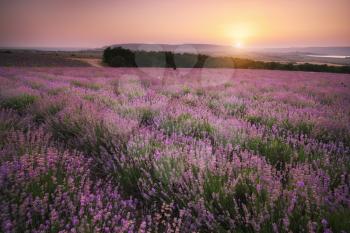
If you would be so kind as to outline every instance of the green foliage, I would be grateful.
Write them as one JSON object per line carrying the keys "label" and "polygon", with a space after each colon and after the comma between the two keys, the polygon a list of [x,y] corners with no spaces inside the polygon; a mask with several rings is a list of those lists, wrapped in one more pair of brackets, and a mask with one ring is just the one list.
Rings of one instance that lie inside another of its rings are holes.
{"label": "green foliage", "polygon": [[27,127],[23,127],[23,126],[20,119],[15,115],[17,114],[12,114],[10,111],[9,116],[5,116],[4,118],[0,118],[0,149],[5,145],[7,144],[8,137],[7,139],[8,134],[12,132],[12,130],[19,130],[17,131],[24,130],[25,132],[26,128]]}
{"label": "green foliage", "polygon": [[274,118],[265,118],[261,116],[257,116],[249,115],[250,116],[246,116],[246,119],[249,123],[258,125],[258,124],[267,126],[268,128],[272,128],[272,127],[276,122],[277,120]]}
{"label": "green foliage", "polygon": [[205,94],[205,90],[202,88],[198,88],[200,89],[196,89],[195,94],[196,92],[196,95],[200,96],[204,96]]}
{"label": "green foliage", "polygon": [[88,101],[94,102],[96,98],[96,96],[92,95],[86,95],[82,98]]}
{"label": "green foliage", "polygon": [[164,68],[166,67],[170,67],[170,64],[166,64],[167,60],[166,52],[156,52],[150,51],[152,52],[140,51],[136,51],[138,52],[134,52],[135,59],[135,63],[136,61],[135,67],[160,67]]}
{"label": "green foliage", "polygon": [[104,50],[103,57],[103,62],[109,65],[109,66],[118,67],[136,67],[135,58],[135,57],[134,53],[130,50],[119,47],[113,48],[109,47]]}
{"label": "green foliage", "polygon": [[22,94],[15,96],[6,98],[2,100],[0,100],[0,105],[2,108],[6,108],[16,110],[19,112],[23,112],[27,107],[35,102],[38,98],[37,96],[26,94]]}
{"label": "green foliage", "polygon": [[[212,194],[217,194],[220,196],[219,201],[221,202],[225,202],[226,204],[233,198],[227,199],[225,189],[226,182],[228,181],[228,177],[226,176],[217,175],[207,170],[203,186],[203,194],[205,199],[208,204],[212,203],[214,195]],[[227,206],[225,205],[224,205],[222,206]]]}
{"label": "green foliage", "polygon": [[310,122],[300,121],[302,122],[299,122],[296,126],[296,130],[299,134],[310,135],[314,127],[314,124]]}
{"label": "green foliage", "polygon": [[74,118],[68,115],[66,115],[61,118],[56,118],[50,121],[49,123],[52,134],[55,139],[62,142],[69,147],[80,150],[90,155],[94,155],[99,154],[101,144],[103,144],[105,139],[108,132],[107,128],[101,123],[95,122],[91,122],[87,119],[83,117],[78,118]]}
{"label": "green foliage", "polygon": [[244,147],[248,149],[252,150],[266,157],[266,158],[272,165],[276,166],[277,169],[282,170],[286,167],[284,166],[291,161],[293,154],[293,148],[287,144],[278,139],[274,139],[266,141],[261,140],[263,139],[257,138],[251,138],[245,143]]}
{"label": "green foliage", "polygon": [[166,134],[171,135],[174,133],[182,134],[186,136],[190,136],[201,139],[208,137],[210,138],[214,136],[215,131],[215,127],[211,126],[209,122],[205,120],[201,120],[195,119],[189,114],[185,113],[175,118],[169,118],[162,122],[161,127],[165,132]]}
{"label": "green foliage", "polygon": [[33,119],[35,123],[40,124],[46,122],[48,118],[53,116],[62,110],[64,106],[63,107],[63,103],[51,103],[48,105],[44,107],[46,108],[42,109],[36,109],[33,114]]}
{"label": "green foliage", "polygon": [[174,133],[181,132],[183,127],[183,125],[186,121],[190,121],[192,118],[190,114],[185,113],[183,114],[182,114],[176,118],[173,118],[169,117],[163,121],[161,125],[161,129],[163,129],[167,135],[171,135]]}
{"label": "green foliage", "polygon": [[67,89],[63,87],[59,88],[54,88],[47,91],[48,94],[54,96],[59,94],[65,91]]}
{"label": "green foliage", "polygon": [[[55,165],[44,172],[42,170],[36,172],[41,173],[37,176],[33,177],[29,180],[22,180],[17,183],[13,184],[16,188],[22,190],[26,195],[31,196],[35,201],[37,197],[39,201],[40,200],[45,200],[45,197],[47,197],[47,208],[43,208],[44,214],[39,212],[33,209],[30,211],[31,217],[31,224],[29,225],[26,224],[24,213],[20,214],[16,216],[19,221],[17,223],[17,231],[22,232],[29,229],[38,229],[39,225],[44,223],[47,219],[46,217],[50,209],[48,205],[54,204],[53,199],[57,194],[58,190],[61,190],[58,192],[69,192],[68,187],[69,178],[71,178],[73,182],[77,184],[81,181],[81,176],[69,176],[66,171],[64,167],[63,163],[58,161]],[[19,196],[19,193],[15,192],[8,192],[12,189],[9,190],[5,188],[2,192],[2,201],[10,201],[19,206],[24,204],[23,197]],[[37,168],[35,163],[33,162],[31,170]],[[32,158],[35,162],[37,158],[33,158]],[[30,177],[30,175],[27,175],[26,179]]]}
{"label": "green foliage", "polygon": [[187,53],[181,54],[175,53],[174,56],[175,63],[177,67],[190,68],[192,68],[197,64],[198,58],[192,54]]}
{"label": "green foliage", "polygon": [[[126,154],[127,150],[127,137],[116,132],[112,132],[106,124],[102,121],[88,119],[86,116],[76,116],[66,115],[60,118],[55,118],[48,122],[53,138],[61,142],[69,148],[78,150],[83,152],[87,155],[94,157],[102,163],[101,158],[102,152],[115,156],[119,156],[122,154]],[[96,172],[101,172],[106,169],[100,169]],[[97,168],[102,164],[96,163]]]}
{"label": "green foliage", "polygon": [[[54,171],[50,170],[46,173],[45,174],[41,174],[37,179],[27,184],[26,191],[31,194],[35,197],[37,196],[41,198],[43,198],[45,194],[53,194],[56,190],[58,186],[62,186],[64,189],[67,184],[66,183],[66,175],[64,172],[63,168],[58,164]],[[55,179],[55,181],[53,181],[53,176]]]}
{"label": "green foliage", "polygon": [[[307,229],[307,225],[309,221],[311,216],[306,213],[307,210],[306,210],[305,206],[304,201],[298,200],[294,207],[294,208],[292,212],[289,217],[290,227],[291,231],[294,232],[306,232],[305,229]],[[297,199],[301,199],[300,197]]]}
{"label": "green foliage", "polygon": [[[229,177],[215,174],[210,171],[206,171],[205,175],[203,187],[203,196],[205,203],[206,207],[213,213],[217,215],[227,214],[231,217],[236,218],[240,215],[236,212],[237,203],[234,196],[234,192],[231,187],[230,190],[227,183]],[[216,228],[220,229],[220,232],[225,232],[231,228],[225,220],[225,217],[222,216],[222,219],[219,224]]]}
{"label": "green foliage", "polygon": [[238,232],[246,232],[250,227],[246,225],[245,220],[240,216],[244,216],[244,209],[248,210],[251,214],[256,215],[262,210],[268,201],[268,193],[263,189],[258,191],[250,180],[246,178],[242,178],[233,186],[229,183],[229,179],[227,175],[221,175],[215,174],[208,170],[205,174],[203,188],[203,197],[207,208],[213,213],[221,217],[217,219],[221,219],[220,224],[217,228],[222,232],[226,232],[232,228],[225,219],[235,219],[237,225],[235,229]]}
{"label": "green foliage", "polygon": [[207,121],[206,120],[202,121],[196,121],[192,124],[193,130],[191,134],[195,137],[199,138],[212,137],[215,132],[215,131],[214,127]]}
{"label": "green foliage", "polygon": [[174,53],[170,52],[165,52],[165,57],[166,67],[176,69],[175,59],[174,57]]}
{"label": "green foliage", "polygon": [[284,70],[301,71],[325,72],[344,73],[350,73],[350,66],[335,66],[312,64],[308,63],[300,64],[272,62],[257,61],[249,59],[228,57],[217,57],[200,54],[180,53],[174,53],[167,51],[163,52],[147,51],[133,51],[119,47],[113,48],[109,47],[104,50],[103,57],[103,62],[110,66],[117,67],[170,67],[176,69],[176,67],[183,68],[229,68],[252,69]]}
{"label": "green foliage", "polygon": [[335,101],[333,96],[325,95],[320,98],[320,103],[323,105],[327,105],[331,106]]}
{"label": "green foliage", "polygon": [[192,93],[191,92],[191,88],[190,88],[186,86],[182,89],[182,94],[185,95]]}
{"label": "green foliage", "polygon": [[329,225],[333,231],[334,232],[350,232],[350,220],[349,222],[350,216],[350,209],[345,207],[346,208],[341,208],[334,211],[332,211],[328,212],[328,214],[326,218],[329,224]]}
{"label": "green foliage", "polygon": [[142,108],[140,111],[139,116],[140,114],[140,125],[145,126],[150,126],[154,124],[154,119],[158,114],[158,112],[153,110],[149,108]]}
{"label": "green foliage", "polygon": [[71,83],[73,86],[89,89],[97,91],[98,90],[101,88],[99,84],[95,83],[84,82],[76,80],[72,80],[74,81],[71,81]]}
{"label": "green foliage", "polygon": [[186,168],[186,164],[183,158],[179,157],[170,157],[164,156],[159,159],[156,163],[157,163],[154,173],[155,178],[160,181],[163,185],[165,187],[170,187],[171,183],[171,180],[175,180],[181,176],[183,176],[182,175]]}
{"label": "green foliage", "polygon": [[111,174],[114,180],[123,187],[123,190],[126,195],[135,197],[142,198],[141,195],[138,185],[139,180],[144,176],[144,172],[142,171],[142,167],[140,164],[136,166],[137,165],[129,164],[125,164],[123,167],[116,172],[112,174]]}
{"label": "green foliage", "polygon": [[136,143],[136,145],[128,146],[127,150],[128,154],[128,156],[135,158],[147,158],[154,154],[157,149],[161,149],[163,145],[160,141],[157,140],[152,138],[146,143],[142,142],[140,143]]}
{"label": "green foliage", "polygon": [[261,124],[263,120],[264,119],[260,116],[247,116],[246,118],[249,123],[254,124]]}
{"label": "green foliage", "polygon": [[126,157],[127,162],[125,162],[118,164],[118,169],[113,172],[111,176],[116,183],[122,185],[124,193],[128,196],[142,198],[141,192],[138,185],[139,180],[145,176],[145,172],[150,172],[152,169],[152,179],[155,179],[157,172],[156,168],[151,168],[147,162],[157,149],[162,147],[162,143],[154,139],[150,139],[148,143],[141,142],[131,146],[126,147],[123,152]]}
{"label": "green foliage", "polygon": [[245,105],[244,104],[234,103],[227,103],[223,105],[228,112],[228,114],[234,116],[239,117],[243,117],[246,113],[247,110]]}
{"label": "green foliage", "polygon": [[102,121],[97,121],[95,122],[88,122],[84,130],[86,135],[85,139],[80,141],[81,150],[90,155],[98,157],[100,156],[102,151],[106,151],[108,153],[117,153],[118,156],[121,153],[125,153],[126,149],[126,139],[121,135],[117,135],[112,133],[108,126]]}
{"label": "green foliage", "polygon": [[63,142],[68,145],[69,144],[75,145],[73,141],[76,141],[82,134],[83,136],[83,128],[86,123],[83,119],[74,119],[67,115],[66,115],[61,118],[53,119],[49,122],[50,127],[53,137],[57,140]]}
{"label": "green foliage", "polygon": [[96,95],[88,94],[83,96],[83,99],[94,103],[101,104],[109,108],[113,108],[112,109],[119,103],[117,101],[112,98],[109,97]]}
{"label": "green foliage", "polygon": [[211,98],[211,100],[210,98],[207,104],[207,107],[215,114],[217,114],[221,112],[220,109],[220,102],[219,100],[215,98]]}
{"label": "green foliage", "polygon": [[43,84],[33,81],[29,82],[30,87],[33,89],[41,89],[43,86]]}
{"label": "green foliage", "polygon": [[319,128],[315,134],[315,139],[319,140],[320,141],[328,143],[331,142],[342,142],[345,146],[350,147],[350,133],[344,128],[333,129],[328,127],[322,127],[324,128]]}
{"label": "green foliage", "polygon": [[301,121],[294,124],[293,124],[287,119],[283,121],[282,120],[281,127],[294,133],[308,135],[310,135],[314,127],[314,124],[310,122],[305,121]]}

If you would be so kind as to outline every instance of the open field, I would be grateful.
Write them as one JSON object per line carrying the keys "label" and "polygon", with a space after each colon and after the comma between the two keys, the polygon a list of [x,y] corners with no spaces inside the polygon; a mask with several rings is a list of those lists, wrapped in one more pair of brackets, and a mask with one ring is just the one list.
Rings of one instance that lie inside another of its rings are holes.
{"label": "open field", "polygon": [[0,50],[0,67],[88,67],[92,65],[84,61],[77,59],[81,57],[76,55],[79,53],[71,52],[73,53],[65,52],[50,52],[30,50]]}
{"label": "open field", "polygon": [[237,232],[350,232],[350,75],[325,73],[221,69],[192,69],[122,68],[0,68],[0,232]]}

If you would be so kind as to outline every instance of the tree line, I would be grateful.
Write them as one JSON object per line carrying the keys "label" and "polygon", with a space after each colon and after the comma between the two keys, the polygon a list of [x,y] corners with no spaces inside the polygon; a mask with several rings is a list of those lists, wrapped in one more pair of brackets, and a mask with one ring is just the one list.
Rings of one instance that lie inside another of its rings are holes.
{"label": "tree line", "polygon": [[109,47],[104,50],[103,57],[103,62],[112,67],[160,67],[177,69],[175,68],[229,68],[252,69],[282,70],[299,71],[327,72],[338,73],[350,73],[350,66],[330,66],[326,64],[318,65],[320,64],[312,64],[308,63],[300,64],[289,63],[271,62],[258,61],[250,59],[238,58],[224,56],[220,57],[216,57],[202,54],[180,53],[175,53],[168,51],[134,51],[120,47]]}

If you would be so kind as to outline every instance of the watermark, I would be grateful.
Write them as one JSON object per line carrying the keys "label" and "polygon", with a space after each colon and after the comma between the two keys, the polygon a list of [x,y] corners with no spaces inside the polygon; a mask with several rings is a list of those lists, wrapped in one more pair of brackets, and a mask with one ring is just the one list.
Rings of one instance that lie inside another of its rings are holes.
{"label": "watermark", "polygon": [[[202,89],[204,90],[223,85],[230,85],[234,79],[237,71],[233,59],[226,58],[224,64],[221,63],[222,59],[212,54],[208,55],[200,54],[195,46],[189,45],[158,45],[150,44],[148,45],[142,45],[136,48],[134,52],[135,56],[136,71],[131,75],[126,75],[119,80],[119,86],[126,88],[132,83],[133,89],[144,90],[148,88],[165,88],[167,89],[183,87]],[[173,61],[173,66],[169,68],[169,61],[166,54],[171,54]],[[134,86],[139,84],[139,88]]]}

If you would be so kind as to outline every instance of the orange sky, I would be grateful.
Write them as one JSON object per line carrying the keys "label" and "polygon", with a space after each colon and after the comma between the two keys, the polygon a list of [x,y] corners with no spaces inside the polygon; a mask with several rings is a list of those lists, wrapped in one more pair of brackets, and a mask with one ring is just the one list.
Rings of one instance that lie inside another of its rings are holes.
{"label": "orange sky", "polygon": [[268,0],[253,1],[233,0],[181,0],[177,1],[161,0],[54,0],[0,0],[0,46],[69,47],[98,47],[110,44],[121,43],[209,43],[231,45],[240,43],[247,47],[322,46],[350,46],[350,0],[310,0],[306,1]]}

